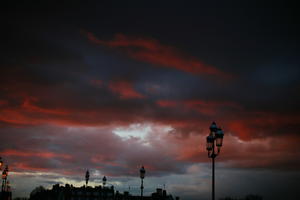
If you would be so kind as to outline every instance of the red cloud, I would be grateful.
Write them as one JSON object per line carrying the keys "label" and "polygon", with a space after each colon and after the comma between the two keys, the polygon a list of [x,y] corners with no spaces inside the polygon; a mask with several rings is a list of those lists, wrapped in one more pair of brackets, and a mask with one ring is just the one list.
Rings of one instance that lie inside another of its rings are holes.
{"label": "red cloud", "polygon": [[[300,165],[300,162],[293,159],[299,156],[300,153],[298,144],[300,140],[300,137],[294,134],[286,135],[278,135],[271,137],[259,138],[248,141],[242,141],[237,137],[230,134],[230,132],[225,132],[223,144],[220,156],[216,158],[228,166],[243,168],[263,168],[286,169],[298,169]],[[209,129],[205,130],[200,134],[192,134],[184,138],[177,138],[171,135],[161,135],[158,142],[163,143],[162,141],[168,141],[168,148],[169,154],[176,158],[179,161],[185,161],[198,163],[199,162],[211,162],[207,155],[206,146],[206,139]]]}
{"label": "red cloud", "polygon": [[57,109],[48,109],[39,107],[33,104],[33,103],[39,101],[35,98],[31,98],[33,97],[29,98],[27,97],[24,101],[22,107],[26,110],[30,112],[35,112],[48,114],[61,115],[67,115],[68,113],[69,112]]}
{"label": "red cloud", "polygon": [[174,107],[178,105],[178,102],[177,101],[165,100],[158,100],[156,103],[161,107]]}
{"label": "red cloud", "polygon": [[13,164],[13,169],[10,168],[10,171],[37,171],[41,172],[48,171],[50,170],[46,167],[36,167],[26,163],[16,162],[14,163]]}
{"label": "red cloud", "polygon": [[237,136],[241,139],[245,141],[251,140],[256,138],[260,138],[267,137],[274,135],[278,135],[286,133],[292,133],[296,130],[299,130],[300,117],[286,114],[280,114],[265,112],[257,112],[245,111],[241,113],[235,113],[236,117],[233,119],[222,119],[227,129],[232,133]]}
{"label": "red cloud", "polygon": [[112,81],[109,83],[109,87],[112,91],[120,96],[120,98],[125,99],[140,98],[144,98],[144,96],[136,91],[134,90],[133,85],[131,82],[127,81]]}
{"label": "red cloud", "polygon": [[5,105],[7,105],[9,103],[5,100],[0,100],[0,106]]}
{"label": "red cloud", "polygon": [[176,48],[169,46],[161,44],[156,40],[130,37],[122,34],[116,34],[113,40],[101,40],[96,37],[91,33],[87,32],[86,34],[88,39],[92,42],[96,44],[116,48],[122,48],[127,52],[129,56],[135,59],[153,64],[164,67],[173,68],[190,73],[198,75],[211,75],[220,77],[225,78],[229,78],[233,76],[224,72],[223,72],[215,67],[205,64],[201,61],[195,58],[181,54]]}
{"label": "red cloud", "polygon": [[[39,102],[37,98],[33,97],[29,97],[25,95],[25,97],[20,96],[16,95],[20,98],[24,98],[23,103],[18,106],[10,107],[12,106],[7,105],[7,107],[3,108],[0,113],[0,121],[1,121],[12,124],[29,125],[34,125],[43,123],[54,122],[58,124],[62,122],[60,121],[66,121],[64,122],[65,124],[68,120],[69,122],[68,117],[70,117],[70,111],[67,111],[67,109],[48,108],[44,108],[37,105],[35,103]],[[64,119],[66,120],[61,120]]]}
{"label": "red cloud", "polygon": [[8,149],[3,151],[0,154],[6,157],[12,156],[23,157],[34,157],[51,158],[61,158],[68,159],[72,158],[70,155],[66,154],[58,154],[51,152],[37,152],[19,151],[11,149]]}

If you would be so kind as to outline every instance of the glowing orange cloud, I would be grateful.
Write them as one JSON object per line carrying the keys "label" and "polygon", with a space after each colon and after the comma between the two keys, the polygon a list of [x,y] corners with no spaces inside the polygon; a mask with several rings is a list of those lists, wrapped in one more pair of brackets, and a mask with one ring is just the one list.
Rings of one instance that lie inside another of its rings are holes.
{"label": "glowing orange cloud", "polygon": [[116,34],[113,40],[101,40],[96,37],[91,33],[87,32],[86,34],[88,39],[95,44],[100,45],[106,46],[114,48],[121,48],[126,51],[129,56],[133,58],[141,61],[150,63],[158,66],[172,68],[194,74],[199,75],[211,75],[216,76],[227,79],[233,76],[224,72],[223,72],[215,67],[208,65],[197,59],[189,56],[184,55],[177,50],[176,48],[169,46],[161,44],[156,40],[152,39],[148,39],[131,37],[121,34]]}

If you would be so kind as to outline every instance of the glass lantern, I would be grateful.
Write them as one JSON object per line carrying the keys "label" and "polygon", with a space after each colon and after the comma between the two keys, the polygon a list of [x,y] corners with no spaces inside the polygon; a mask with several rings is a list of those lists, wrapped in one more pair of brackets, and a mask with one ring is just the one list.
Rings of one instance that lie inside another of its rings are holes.
{"label": "glass lantern", "polygon": [[144,179],[145,175],[145,171],[146,173],[144,166],[142,166],[140,170],[140,178],[143,179]]}
{"label": "glass lantern", "polygon": [[214,139],[212,135],[208,135],[210,136],[207,136],[207,142],[206,147],[207,151],[210,151],[208,152],[212,151],[213,147]]}
{"label": "glass lantern", "polygon": [[215,136],[216,136],[216,145],[217,147],[221,147],[222,146],[223,138],[224,134],[221,128],[218,128],[218,129]]}

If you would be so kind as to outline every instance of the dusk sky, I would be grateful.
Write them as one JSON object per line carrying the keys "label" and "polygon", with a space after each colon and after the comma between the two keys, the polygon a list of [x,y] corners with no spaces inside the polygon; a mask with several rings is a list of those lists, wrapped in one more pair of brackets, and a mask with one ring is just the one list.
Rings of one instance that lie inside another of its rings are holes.
{"label": "dusk sky", "polygon": [[9,180],[13,190],[13,196],[28,196],[33,189],[40,185],[50,189],[56,183],[80,186],[84,184],[85,170],[90,169],[90,186],[100,185],[103,176],[121,192],[130,189],[131,194],[138,195],[140,186],[139,169],[143,164],[146,170],[145,195],[150,195],[156,188],[166,186],[167,192],[184,200],[209,200],[211,191],[211,159],[207,157],[206,140],[211,122],[215,121],[225,132],[221,153],[216,159],[216,199],[227,196],[242,197],[248,194],[258,194],[269,200],[286,200],[299,199],[300,161],[300,100],[299,19],[299,9],[294,5],[283,2],[268,1],[145,1],[53,1],[28,1],[12,1],[7,5],[1,5],[0,115],[0,156],[10,169]]}

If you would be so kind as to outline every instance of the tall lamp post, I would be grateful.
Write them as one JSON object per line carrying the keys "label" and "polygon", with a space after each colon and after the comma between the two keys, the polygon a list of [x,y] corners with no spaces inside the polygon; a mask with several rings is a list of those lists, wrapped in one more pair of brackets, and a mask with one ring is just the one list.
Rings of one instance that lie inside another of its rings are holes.
{"label": "tall lamp post", "polygon": [[145,174],[146,172],[144,166],[142,166],[140,170],[141,185],[141,200],[143,199],[143,188],[144,190],[143,182],[144,177],[145,179]]}
{"label": "tall lamp post", "polygon": [[106,200],[107,194],[108,191],[105,191],[105,187],[107,180],[108,179],[104,176],[102,180],[102,187],[103,185],[102,195],[103,199]]}
{"label": "tall lamp post", "polygon": [[212,122],[212,123],[209,129],[210,129],[210,133],[207,137],[207,141],[206,148],[208,152],[208,157],[211,158],[212,158],[212,200],[215,200],[215,158],[219,155],[221,147],[222,147],[223,138],[224,134],[221,128],[217,127],[216,123],[214,122]]}
{"label": "tall lamp post", "polygon": [[104,176],[102,180],[103,186],[103,188],[106,184],[107,178]]}

